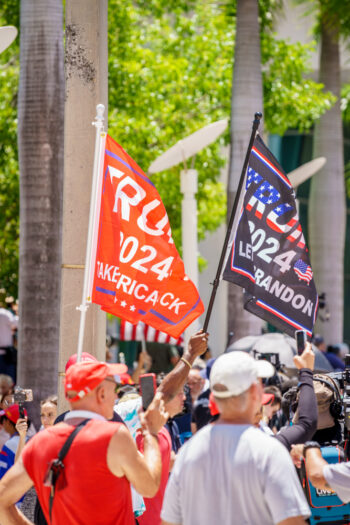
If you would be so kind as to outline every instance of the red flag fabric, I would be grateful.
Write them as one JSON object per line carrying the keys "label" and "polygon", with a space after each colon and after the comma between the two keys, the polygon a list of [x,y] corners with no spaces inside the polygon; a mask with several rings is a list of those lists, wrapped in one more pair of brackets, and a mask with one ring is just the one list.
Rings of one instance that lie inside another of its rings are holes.
{"label": "red flag fabric", "polygon": [[204,312],[204,308],[194,284],[186,276],[183,264],[172,239],[170,225],[165,208],[153,183],[127,153],[111,137],[107,136],[104,161],[100,213],[92,294],[91,301],[101,305],[102,309],[134,324],[141,321],[176,338],[180,336],[187,326]]}

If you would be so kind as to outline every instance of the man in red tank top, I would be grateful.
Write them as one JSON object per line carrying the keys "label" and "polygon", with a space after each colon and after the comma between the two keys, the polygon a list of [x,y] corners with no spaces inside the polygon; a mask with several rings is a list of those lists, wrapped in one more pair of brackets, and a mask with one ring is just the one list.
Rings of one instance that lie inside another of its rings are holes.
{"label": "man in red tank top", "polygon": [[[0,483],[0,523],[26,524],[30,523],[15,506],[15,502],[34,484],[47,522],[56,525],[133,525],[134,521],[131,502],[130,482],[142,496],[152,498],[159,489],[161,477],[161,458],[157,435],[167,419],[161,394],[157,394],[148,410],[140,415],[144,442],[144,456],[140,455],[128,430],[123,424],[106,421],[112,418],[117,380],[118,366],[105,363],[87,361],[70,366],[65,379],[65,392],[72,409],[65,422],[49,428],[35,435],[25,448],[19,461],[9,470]],[[89,420],[76,436],[64,460],[64,468],[57,484],[52,509],[52,519],[50,520],[49,508],[50,486],[45,486],[44,481],[51,461],[56,459],[67,438],[78,424],[87,419]]]}

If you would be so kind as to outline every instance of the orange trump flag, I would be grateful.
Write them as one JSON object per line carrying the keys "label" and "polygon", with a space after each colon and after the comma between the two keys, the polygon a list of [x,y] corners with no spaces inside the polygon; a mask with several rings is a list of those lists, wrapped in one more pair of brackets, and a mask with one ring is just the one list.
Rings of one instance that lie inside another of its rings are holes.
{"label": "orange trump flag", "polygon": [[126,152],[107,134],[105,150],[98,227],[96,238],[96,256],[93,262],[94,268],[91,301],[100,305],[102,309],[132,323],[141,321],[174,337],[179,337],[186,327],[203,313],[204,308],[196,288],[186,275],[183,263],[177,251],[171,235],[171,230],[166,210],[154,185],[148,177]]}

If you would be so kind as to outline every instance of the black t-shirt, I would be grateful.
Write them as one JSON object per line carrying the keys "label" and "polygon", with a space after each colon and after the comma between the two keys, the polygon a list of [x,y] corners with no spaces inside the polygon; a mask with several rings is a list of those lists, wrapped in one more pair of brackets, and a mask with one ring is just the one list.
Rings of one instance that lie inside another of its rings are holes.
{"label": "black t-shirt", "polygon": [[342,431],[340,423],[337,421],[335,421],[335,425],[333,427],[317,430],[312,439],[313,440],[318,442],[321,446],[338,443],[337,444],[341,443],[342,439]]}
{"label": "black t-shirt", "polygon": [[150,372],[157,374],[162,372],[167,373],[171,371],[173,367],[171,361],[172,357],[180,356],[176,346],[172,345],[155,342],[146,342],[146,346],[147,352],[152,358],[152,363],[151,367]]}
{"label": "black t-shirt", "polygon": [[211,421],[212,421],[212,417],[210,413],[209,405],[209,401],[210,389],[208,389],[201,393],[195,403],[193,408],[192,417],[192,421],[196,424],[197,430],[198,430],[206,425]]}

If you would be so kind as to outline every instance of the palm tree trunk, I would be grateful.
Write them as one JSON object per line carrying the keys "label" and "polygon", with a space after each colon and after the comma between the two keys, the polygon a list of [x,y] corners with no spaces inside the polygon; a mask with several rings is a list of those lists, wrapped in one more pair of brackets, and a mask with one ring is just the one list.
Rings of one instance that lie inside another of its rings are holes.
{"label": "palm tree trunk", "polygon": [[322,155],[328,159],[324,168],[312,178],[309,205],[309,226],[311,261],[315,277],[316,286],[319,294],[325,292],[327,304],[331,317],[329,322],[318,321],[315,329],[324,335],[327,343],[337,343],[343,340],[343,269],[345,234],[345,222],[346,218],[342,121],[340,105],[340,59],[338,30],[329,28],[323,21],[321,28],[322,32],[321,37],[320,77],[319,81],[325,85],[325,89],[330,91],[339,98],[337,103],[321,117],[315,127],[314,148],[314,157]]}
{"label": "palm tree trunk", "polygon": [[[258,0],[237,0],[236,32],[231,111],[231,145],[228,190],[228,214],[230,214],[235,196],[251,132],[255,112],[263,109],[263,97],[260,42],[260,33],[258,17]],[[262,322],[258,317],[254,316],[243,309],[243,289],[231,283],[228,288],[228,332],[233,332],[235,340],[247,335],[261,334]]]}
{"label": "palm tree trunk", "polygon": [[35,401],[30,408],[32,420],[39,425],[39,400],[57,391],[58,350],[59,346],[60,282],[63,161],[64,92],[63,29],[63,9],[61,0],[23,0],[21,4],[20,79],[18,105],[18,135],[20,178],[20,266],[19,289],[19,364],[18,369],[20,386],[33,389]]}

